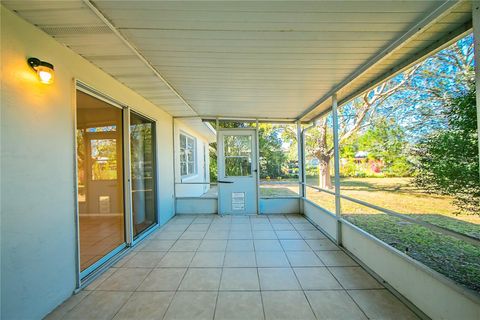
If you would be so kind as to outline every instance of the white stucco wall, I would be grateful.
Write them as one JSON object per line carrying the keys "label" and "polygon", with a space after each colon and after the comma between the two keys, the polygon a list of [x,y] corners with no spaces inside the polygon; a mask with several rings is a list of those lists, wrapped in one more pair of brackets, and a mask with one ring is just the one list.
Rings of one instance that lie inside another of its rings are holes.
{"label": "white stucco wall", "polygon": [[[75,287],[76,241],[75,237],[74,192],[75,177],[74,166],[74,112],[75,92],[74,79],[78,79],[107,95],[156,120],[157,126],[158,174],[159,178],[158,193],[160,222],[165,223],[174,213],[172,117],[27,22],[1,7],[1,174],[1,319],[40,319],[55,307],[70,296]],[[25,60],[32,55],[55,65],[55,82],[50,85],[41,85]]]}
{"label": "white stucco wall", "polygon": [[[180,185],[177,183],[207,182],[210,182],[209,167],[209,155],[208,147],[209,145],[208,138],[187,125],[180,119],[175,119],[174,131],[175,151],[175,177],[177,184],[176,187],[176,197],[195,197],[203,195],[209,189],[209,185],[203,185],[199,184],[195,185]],[[197,169],[196,174],[189,176],[182,177],[180,171],[180,134],[183,133],[196,139],[196,167]]]}

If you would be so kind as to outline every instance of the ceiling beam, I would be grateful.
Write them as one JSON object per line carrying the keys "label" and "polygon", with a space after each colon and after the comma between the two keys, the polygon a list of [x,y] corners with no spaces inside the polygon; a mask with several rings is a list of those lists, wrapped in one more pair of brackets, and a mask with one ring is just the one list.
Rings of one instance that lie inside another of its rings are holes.
{"label": "ceiling beam", "polygon": [[257,121],[267,123],[295,123],[297,119],[293,118],[285,118],[263,117],[252,117],[230,116],[221,116],[203,115],[205,116],[191,117],[188,116],[184,117],[181,116],[173,118],[177,119],[200,118],[204,121],[216,121],[217,119],[221,121],[232,121],[255,122]]}

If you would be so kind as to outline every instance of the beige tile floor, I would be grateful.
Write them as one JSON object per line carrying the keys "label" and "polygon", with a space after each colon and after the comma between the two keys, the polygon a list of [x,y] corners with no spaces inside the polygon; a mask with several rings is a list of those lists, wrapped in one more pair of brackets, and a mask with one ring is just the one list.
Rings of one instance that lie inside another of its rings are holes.
{"label": "beige tile floor", "polygon": [[197,216],[176,216],[163,227],[151,235],[82,291],[68,300],[49,315],[48,319],[227,319],[413,319],[417,318],[411,311],[311,224],[300,215],[234,216],[201,215]]}

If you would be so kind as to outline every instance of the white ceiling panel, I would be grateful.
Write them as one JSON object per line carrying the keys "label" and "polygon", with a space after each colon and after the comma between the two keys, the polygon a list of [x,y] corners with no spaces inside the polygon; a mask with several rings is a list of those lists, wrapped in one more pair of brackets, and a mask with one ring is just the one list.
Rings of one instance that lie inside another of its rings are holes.
{"label": "white ceiling panel", "polygon": [[[132,73],[139,69],[146,68],[145,64],[139,60],[136,56],[132,55],[104,55],[100,56],[86,56],[89,60],[94,61],[95,64],[100,65],[104,67],[108,67],[117,68],[118,72],[126,74]],[[119,64],[123,67],[118,68]]]}
{"label": "white ceiling panel", "polygon": [[[29,9],[21,10],[22,17],[29,21],[35,21],[35,24],[39,26],[71,26],[86,25],[93,26],[102,25],[101,21],[95,16],[95,14],[85,7],[73,9],[57,9],[53,10],[39,9]],[[15,0],[11,3],[15,4]]]}

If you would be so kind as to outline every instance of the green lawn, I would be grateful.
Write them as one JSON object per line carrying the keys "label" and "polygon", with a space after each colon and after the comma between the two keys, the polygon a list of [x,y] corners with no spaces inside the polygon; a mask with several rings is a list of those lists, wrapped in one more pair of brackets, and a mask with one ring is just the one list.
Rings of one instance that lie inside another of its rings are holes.
{"label": "green lawn", "polygon": [[260,186],[260,196],[263,197],[285,197],[298,196],[299,194],[299,185],[297,184],[286,184],[282,185],[276,184],[265,184],[269,182],[263,182]]}
{"label": "green lawn", "polygon": [[391,216],[378,214],[352,214],[344,217],[349,221],[378,238],[426,265],[436,271],[445,275],[460,284],[475,291],[480,292],[480,247],[472,245],[460,240],[434,232],[424,227],[406,222],[397,218]]}
{"label": "green lawn", "polygon": [[349,196],[375,204],[381,207],[387,208],[398,212],[410,214],[414,213],[423,214],[445,214],[449,215],[455,212],[456,208],[452,203],[452,197],[429,194],[422,190],[415,187],[411,178],[343,178],[341,181],[341,188],[342,194]]}
{"label": "green lawn", "polygon": [[[476,237],[480,239],[480,215],[476,215],[456,214],[458,209],[454,206],[452,197],[429,194],[415,187],[412,182],[411,178],[341,178],[341,191],[342,195],[346,195],[399,213],[407,214],[431,223]],[[334,202],[334,197],[322,192],[316,191],[315,189],[307,188],[307,198],[333,212],[335,211]],[[357,204],[347,200],[342,200],[341,204],[342,214],[379,214],[380,212]]]}

